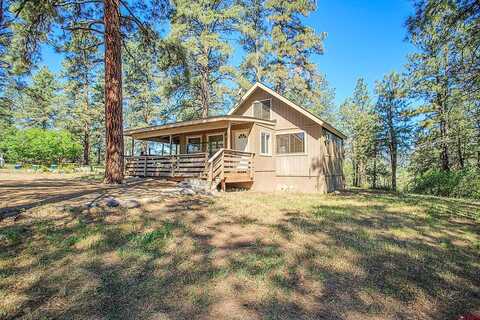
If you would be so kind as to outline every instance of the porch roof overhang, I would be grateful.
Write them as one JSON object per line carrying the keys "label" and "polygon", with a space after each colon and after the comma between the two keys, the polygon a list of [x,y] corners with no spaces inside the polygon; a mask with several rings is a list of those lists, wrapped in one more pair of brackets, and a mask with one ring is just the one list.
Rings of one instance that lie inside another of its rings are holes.
{"label": "porch roof overhang", "polygon": [[250,123],[257,123],[269,126],[274,126],[276,121],[265,120],[253,117],[232,115],[225,115],[223,116],[217,116],[193,120],[177,122],[163,125],[140,128],[125,130],[124,135],[140,140],[156,140],[161,141],[161,137],[178,134],[220,129],[227,128],[229,123],[232,125]]}

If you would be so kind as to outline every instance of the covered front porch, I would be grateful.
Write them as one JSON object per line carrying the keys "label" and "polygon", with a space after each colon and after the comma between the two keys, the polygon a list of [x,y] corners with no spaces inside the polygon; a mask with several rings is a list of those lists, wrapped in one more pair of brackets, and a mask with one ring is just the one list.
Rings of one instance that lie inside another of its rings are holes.
{"label": "covered front porch", "polygon": [[129,155],[125,157],[125,174],[130,176],[147,177],[160,177],[172,179],[199,178],[211,182],[212,188],[220,184],[224,188],[226,183],[251,183],[254,179],[254,173],[253,162],[254,154],[249,147],[249,141],[254,123],[261,122],[265,125],[272,126],[273,122],[250,117],[236,116],[221,116],[203,119],[180,122],[159,126],[124,131],[125,135],[131,138]]}

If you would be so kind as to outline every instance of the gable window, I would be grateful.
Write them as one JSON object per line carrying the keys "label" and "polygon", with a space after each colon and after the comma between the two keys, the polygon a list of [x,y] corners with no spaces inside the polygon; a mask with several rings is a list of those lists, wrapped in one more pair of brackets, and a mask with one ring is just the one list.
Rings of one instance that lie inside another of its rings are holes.
{"label": "gable window", "polygon": [[270,120],[271,104],[271,100],[269,99],[270,100],[255,101],[253,104],[253,114],[255,118],[258,118],[266,120]]}
{"label": "gable window", "polygon": [[301,153],[305,153],[305,132],[295,132],[297,133],[280,134],[276,135],[276,144],[277,148],[276,149],[277,154],[286,154]]}
{"label": "gable window", "polygon": [[271,136],[269,132],[261,132],[261,145],[260,154],[265,155],[271,155],[271,146],[270,148],[271,142]]}

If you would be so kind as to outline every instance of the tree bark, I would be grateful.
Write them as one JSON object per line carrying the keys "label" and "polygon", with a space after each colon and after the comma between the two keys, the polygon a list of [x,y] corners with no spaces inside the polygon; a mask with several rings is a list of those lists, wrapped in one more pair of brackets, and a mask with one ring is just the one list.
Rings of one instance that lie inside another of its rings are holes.
{"label": "tree bark", "polygon": [[118,184],[123,182],[123,153],[124,149],[123,132],[122,98],[121,45],[120,22],[119,0],[104,0],[105,49],[105,112],[106,134],[105,173],[104,182],[110,184]]}
{"label": "tree bark", "polygon": [[443,114],[441,115],[440,126],[441,150],[441,166],[443,171],[448,171],[450,170],[449,157],[449,151],[447,139],[448,138],[447,133],[447,123],[445,119]]}
{"label": "tree bark", "polygon": [[102,154],[100,145],[98,145],[97,148],[97,165],[100,165],[101,161],[101,154]]}
{"label": "tree bark", "polygon": [[358,164],[356,160],[352,160],[353,182],[353,186],[355,187],[359,187],[359,171]]}
{"label": "tree bark", "polygon": [[84,132],[83,155],[83,164],[85,165],[89,165],[90,163],[89,159],[90,151],[90,137],[89,128],[88,124],[85,124]]}
{"label": "tree bark", "polygon": [[463,170],[465,167],[465,162],[463,153],[462,148],[462,142],[460,137],[457,137],[457,155],[459,163],[459,168]]}
{"label": "tree bark", "polygon": [[392,147],[391,154],[391,187],[393,191],[396,191],[397,189],[396,173],[397,169],[397,148],[396,144],[391,146]]}
{"label": "tree bark", "polygon": [[[476,119],[476,131],[477,141],[475,145],[475,146],[477,149],[477,170],[480,171],[480,111],[478,111],[474,114],[474,115]],[[480,110],[480,108],[478,109],[479,110]]]}
{"label": "tree bark", "polygon": [[373,175],[372,184],[372,188],[375,189],[377,188],[377,145],[376,141],[374,147],[373,164]]}
{"label": "tree bark", "polygon": [[390,106],[388,107],[387,118],[388,129],[389,141],[388,140],[390,153],[391,175],[391,189],[396,192],[397,187],[396,178],[398,150],[397,132],[395,128],[394,121],[394,102],[392,98],[390,101]]}
{"label": "tree bark", "polygon": [[203,70],[201,77],[201,94],[202,114],[202,118],[207,118],[209,113],[210,93],[209,79],[208,70]]}

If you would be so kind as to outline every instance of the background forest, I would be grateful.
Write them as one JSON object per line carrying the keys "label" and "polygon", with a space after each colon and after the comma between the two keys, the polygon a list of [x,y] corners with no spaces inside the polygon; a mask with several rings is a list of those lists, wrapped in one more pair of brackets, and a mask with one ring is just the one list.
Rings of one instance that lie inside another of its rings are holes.
{"label": "background forest", "polygon": [[[374,91],[370,93],[363,77],[358,80],[351,96],[340,105],[334,103],[335,90],[311,58],[322,54],[326,33],[320,33],[305,23],[305,18],[316,9],[316,1],[246,0],[215,0],[133,1],[110,1],[119,5],[119,44],[121,48],[122,102],[124,127],[138,127],[226,113],[253,82],[259,81],[336,126],[348,136],[345,146],[345,176],[350,186],[390,189],[448,196],[480,198],[480,3],[476,0],[416,0],[414,13],[405,23],[407,39],[416,48],[409,56],[405,72],[392,72],[377,80]],[[105,30],[102,1],[58,0],[0,0],[0,151],[9,163],[48,164],[54,162],[75,162],[86,165],[103,163],[106,148],[105,115],[111,115],[105,108]],[[35,67],[41,62],[40,49],[42,45],[52,46],[63,58],[61,72],[55,74],[46,67]],[[241,51],[241,62],[234,63],[232,57],[236,49]]]}

